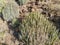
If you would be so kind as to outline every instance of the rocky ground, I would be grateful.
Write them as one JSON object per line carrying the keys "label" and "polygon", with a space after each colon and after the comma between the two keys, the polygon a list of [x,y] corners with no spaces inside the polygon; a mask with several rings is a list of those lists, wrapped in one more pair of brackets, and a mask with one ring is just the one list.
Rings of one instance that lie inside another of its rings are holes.
{"label": "rocky ground", "polygon": [[[32,0],[30,0],[27,4],[23,5],[22,6],[19,6],[20,9],[20,17],[21,19],[24,18],[25,15],[28,15],[31,12],[37,11],[40,12],[41,14],[43,14],[48,17],[47,17],[50,21],[54,22],[55,25],[57,26],[57,28],[60,28],[60,21],[59,21],[60,20],[60,0],[50,0],[49,2],[48,0],[46,1],[46,0],[45,1],[42,1],[43,0],[39,1],[39,0],[34,0],[32,1]],[[18,45],[20,43],[21,45],[24,45],[18,41],[11,33],[9,33],[9,30],[11,30],[8,28],[7,22],[4,21],[2,21],[2,19],[0,19],[0,33],[2,33],[0,37],[0,42],[1,42],[0,45],[2,45],[1,43],[3,43],[3,44],[6,43],[7,45]],[[60,43],[60,41],[56,43]],[[59,45],[59,44],[55,44],[55,45]],[[6,38],[6,37],[8,37]],[[2,32],[3,32],[3,33]],[[12,32],[13,33],[13,32]]]}

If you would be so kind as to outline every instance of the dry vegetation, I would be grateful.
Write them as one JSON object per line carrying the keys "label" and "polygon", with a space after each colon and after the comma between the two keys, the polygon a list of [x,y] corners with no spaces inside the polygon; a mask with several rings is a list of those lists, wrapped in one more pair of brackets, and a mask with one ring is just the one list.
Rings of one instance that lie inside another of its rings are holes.
{"label": "dry vegetation", "polygon": [[0,45],[60,45],[60,0],[0,0]]}

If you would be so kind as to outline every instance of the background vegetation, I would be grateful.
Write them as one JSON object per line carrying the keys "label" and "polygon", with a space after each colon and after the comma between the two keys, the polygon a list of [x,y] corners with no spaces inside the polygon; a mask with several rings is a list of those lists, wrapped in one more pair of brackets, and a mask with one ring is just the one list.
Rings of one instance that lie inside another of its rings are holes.
{"label": "background vegetation", "polygon": [[60,6],[59,8],[60,4],[60,1],[59,0],[55,1],[57,0],[48,0],[50,1],[46,0],[0,0],[0,45],[60,45],[60,20],[59,22],[60,18]]}

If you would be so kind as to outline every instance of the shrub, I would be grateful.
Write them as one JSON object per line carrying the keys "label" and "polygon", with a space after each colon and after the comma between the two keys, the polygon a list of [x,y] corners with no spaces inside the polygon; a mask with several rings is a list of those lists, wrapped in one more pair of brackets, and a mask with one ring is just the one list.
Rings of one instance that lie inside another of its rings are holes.
{"label": "shrub", "polygon": [[20,40],[26,45],[53,45],[54,42],[57,38],[57,30],[55,26],[54,27],[53,23],[48,21],[46,17],[43,16],[45,15],[40,14],[37,12],[31,12],[28,16],[24,16],[26,17],[22,20],[22,24],[21,22],[19,28],[21,32],[20,35]]}
{"label": "shrub", "polygon": [[0,0],[0,12],[1,12],[7,1],[5,0]]}
{"label": "shrub", "polygon": [[26,4],[29,0],[19,0],[20,5]]}
{"label": "shrub", "polygon": [[5,5],[3,10],[2,11],[3,17],[5,20],[6,21],[10,21],[14,19],[19,17],[19,7],[15,1],[13,0],[9,0],[11,1],[7,1],[9,2]]}
{"label": "shrub", "polygon": [[5,21],[4,23],[0,17],[0,43],[2,43],[6,41],[4,40],[8,31],[9,30],[6,22]]}

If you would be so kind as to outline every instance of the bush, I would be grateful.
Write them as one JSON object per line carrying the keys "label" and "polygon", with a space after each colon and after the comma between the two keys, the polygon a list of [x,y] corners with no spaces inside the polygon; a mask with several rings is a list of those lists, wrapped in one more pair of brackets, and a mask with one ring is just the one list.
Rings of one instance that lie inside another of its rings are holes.
{"label": "bush", "polygon": [[20,40],[26,45],[53,45],[54,42],[57,38],[57,30],[55,26],[54,27],[53,23],[49,22],[46,17],[43,16],[45,15],[40,14],[37,12],[31,12],[28,16],[24,16],[26,17],[22,20],[22,24],[21,22],[19,27],[21,32],[20,36]]}
{"label": "bush", "polygon": [[18,0],[18,4],[21,5],[27,4],[26,3],[30,0]]}
{"label": "bush", "polygon": [[19,17],[19,7],[17,3],[13,0],[9,0],[11,1],[7,1],[9,2],[5,5],[3,10],[2,11],[3,17],[5,21],[10,21],[14,19]]}
{"label": "bush", "polygon": [[0,0],[0,13],[5,5],[6,5],[7,1],[8,0]]}

